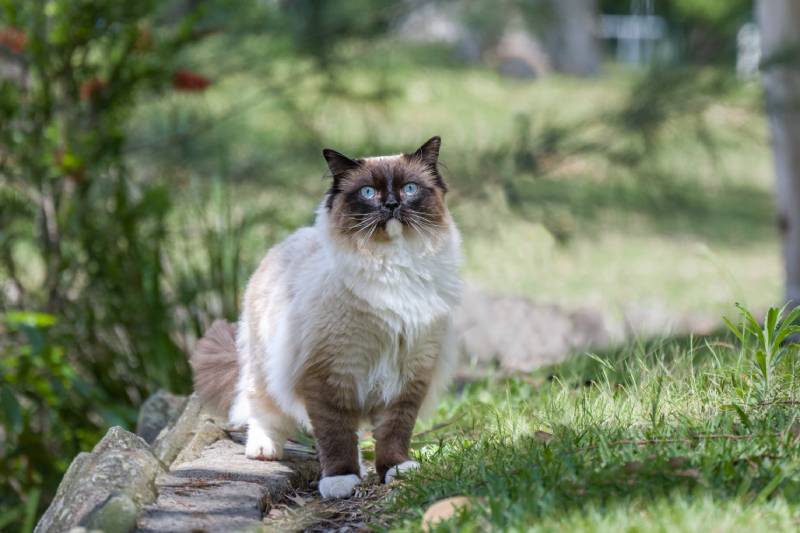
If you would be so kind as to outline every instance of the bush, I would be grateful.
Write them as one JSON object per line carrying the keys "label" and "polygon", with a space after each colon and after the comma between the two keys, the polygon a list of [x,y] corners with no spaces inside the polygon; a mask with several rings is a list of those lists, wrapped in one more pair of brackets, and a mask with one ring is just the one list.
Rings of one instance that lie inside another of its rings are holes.
{"label": "bush", "polygon": [[156,1],[60,0],[41,2],[10,0],[0,3],[0,124],[0,153],[0,266],[3,282],[4,339],[0,345],[0,392],[3,447],[0,470],[0,523],[8,524],[24,514],[29,522],[48,501],[68,463],[78,451],[89,448],[108,424],[132,425],[137,404],[158,386],[186,392],[190,379],[187,363],[172,335],[177,301],[165,288],[163,256],[171,201],[166,184],[134,180],[123,156],[127,121],[133,104],[143,92],[163,89],[202,90],[197,73],[177,75],[176,54],[194,39],[193,27],[197,13],[166,17]]}

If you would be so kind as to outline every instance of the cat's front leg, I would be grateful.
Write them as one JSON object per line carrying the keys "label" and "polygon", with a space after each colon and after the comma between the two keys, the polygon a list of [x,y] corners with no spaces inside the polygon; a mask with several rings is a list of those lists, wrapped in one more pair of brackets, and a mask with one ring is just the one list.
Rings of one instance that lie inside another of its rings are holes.
{"label": "cat's front leg", "polygon": [[402,472],[418,468],[420,464],[410,459],[409,454],[410,441],[419,410],[428,388],[428,382],[420,379],[409,383],[401,395],[375,416],[375,427],[374,431],[376,456],[376,470],[382,482],[389,483]]}
{"label": "cat's front leg", "polygon": [[337,406],[329,400],[330,396],[318,393],[321,398],[307,399],[306,407],[311,423],[317,446],[322,475],[319,485],[320,494],[325,498],[346,498],[351,496],[360,480],[360,463],[357,432],[358,418],[356,413]]}

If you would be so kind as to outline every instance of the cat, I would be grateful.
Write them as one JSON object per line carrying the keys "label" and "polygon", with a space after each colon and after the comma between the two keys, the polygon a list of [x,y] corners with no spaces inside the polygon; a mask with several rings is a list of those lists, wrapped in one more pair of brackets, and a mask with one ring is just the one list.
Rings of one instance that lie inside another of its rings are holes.
{"label": "cat", "polygon": [[228,411],[231,422],[248,426],[245,454],[250,459],[275,460],[282,458],[285,441],[302,426],[314,434],[321,466],[320,494],[324,497],[350,497],[363,475],[357,433],[363,422],[374,424],[375,468],[382,482],[389,483],[400,473],[420,466],[409,457],[409,445],[416,419],[446,383],[457,354],[451,317],[463,287],[459,275],[461,237],[445,203],[447,186],[438,168],[441,139],[434,136],[413,153],[353,159],[331,149],[322,150],[331,174],[331,185],[317,210],[314,226],[299,229],[269,251],[246,287],[239,325],[216,322],[199,342],[191,358],[196,392],[210,403]]}

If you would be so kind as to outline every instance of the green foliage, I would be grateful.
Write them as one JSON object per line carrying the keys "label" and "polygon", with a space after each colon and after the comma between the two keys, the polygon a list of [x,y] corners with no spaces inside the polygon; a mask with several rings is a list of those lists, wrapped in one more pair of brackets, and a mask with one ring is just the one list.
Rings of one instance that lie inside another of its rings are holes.
{"label": "green foliage", "polygon": [[2,57],[4,73],[0,81],[0,123],[12,126],[0,128],[0,212],[4,221],[0,230],[0,269],[13,290],[4,294],[1,307],[9,334],[0,347],[0,396],[3,408],[4,447],[0,483],[0,514],[6,519],[21,513],[37,513],[49,500],[71,456],[90,447],[104,428],[111,424],[132,425],[139,401],[158,387],[187,391],[190,374],[183,353],[172,337],[174,301],[164,287],[163,256],[171,199],[164,184],[134,180],[122,155],[131,108],[141,93],[173,84],[180,90],[183,78],[173,77],[175,54],[192,39],[192,14],[175,22],[163,22],[158,2],[120,2],[104,0],[30,2],[10,0],[0,3],[0,29],[6,36]]}
{"label": "green foliage", "polygon": [[800,314],[800,307],[795,308],[785,315],[786,307],[781,308],[769,307],[763,326],[760,325],[751,312],[741,305],[737,304],[741,319],[740,326],[735,326],[728,318],[724,319],[727,326],[742,344],[742,349],[752,354],[753,364],[761,381],[761,395],[763,400],[769,400],[772,392],[774,372],[787,352],[793,349],[796,354],[797,346],[789,343],[790,339],[800,333],[800,328],[797,324]]}
{"label": "green foliage", "polygon": [[724,2],[720,2],[713,0],[672,0],[671,10],[679,20],[688,20],[700,22],[722,28],[727,28],[731,25],[746,19],[752,15],[753,5],[752,0],[731,0]]}
{"label": "green foliage", "polygon": [[387,31],[391,22],[395,20],[411,7],[409,3],[396,0],[387,1],[365,0],[354,0],[346,2],[331,2],[323,0],[298,0],[287,3],[281,18],[295,44],[294,49],[299,55],[307,55],[314,59],[318,66],[332,74],[336,74],[333,69],[342,62],[341,47],[355,41],[362,41],[379,36]]}
{"label": "green foliage", "polygon": [[7,331],[7,336],[0,344],[0,425],[3,429],[3,445],[0,449],[0,478],[3,482],[0,491],[0,530],[13,523],[24,524],[23,531],[29,530],[42,503],[46,503],[74,453],[92,446],[107,425],[122,423],[131,417],[131,408],[116,405],[103,395],[103,391],[84,379],[68,359],[65,348],[52,343],[51,332],[57,321],[53,315],[31,312],[10,312],[5,314],[3,326]]}

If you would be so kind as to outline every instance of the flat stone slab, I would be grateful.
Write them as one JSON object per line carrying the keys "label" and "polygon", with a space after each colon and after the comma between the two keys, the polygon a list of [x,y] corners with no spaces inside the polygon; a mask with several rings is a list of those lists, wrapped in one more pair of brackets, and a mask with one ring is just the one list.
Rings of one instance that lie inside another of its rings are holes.
{"label": "flat stone slab", "polygon": [[290,443],[284,461],[256,461],[245,457],[243,445],[226,438],[217,441],[204,448],[197,459],[174,465],[168,473],[157,478],[156,485],[158,496],[154,503],[146,507],[139,519],[137,532],[193,531],[239,531],[259,528],[264,514],[270,507],[271,502],[281,499],[286,493],[308,485],[318,474],[318,464],[310,450]]}

